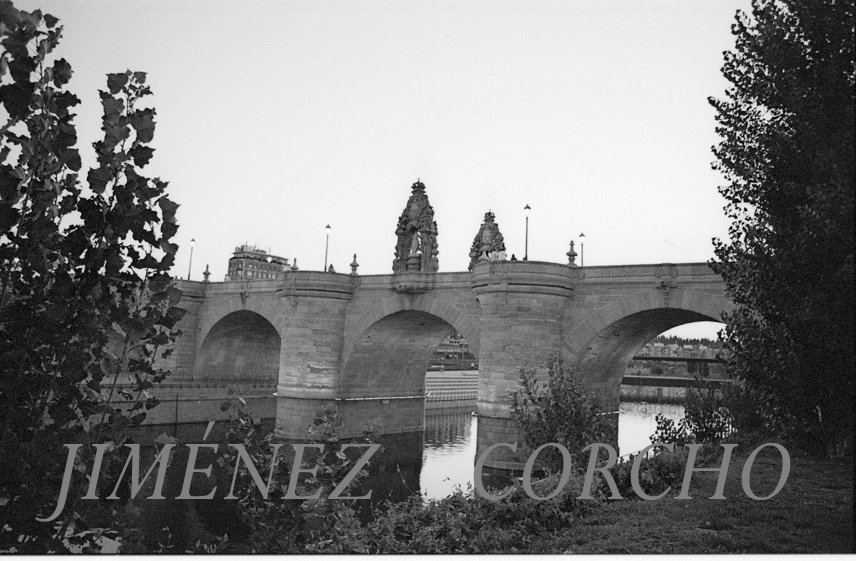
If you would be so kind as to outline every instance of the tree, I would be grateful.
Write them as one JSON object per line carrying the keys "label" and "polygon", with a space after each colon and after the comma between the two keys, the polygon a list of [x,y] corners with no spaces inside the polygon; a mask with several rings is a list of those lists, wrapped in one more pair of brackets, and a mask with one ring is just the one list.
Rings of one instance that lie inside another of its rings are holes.
{"label": "tree", "polygon": [[849,439],[852,445],[854,390],[854,86],[856,82],[854,55],[854,0],[753,0],[751,16],[739,11],[732,30],[736,38],[736,49],[726,53],[722,72],[731,84],[723,99],[709,100],[715,109],[721,143],[713,149],[716,159],[713,167],[723,173],[727,182],[719,191],[727,199],[726,214],[732,221],[728,242],[714,240],[716,260],[711,265],[726,281],[726,292],[738,307],[726,316],[725,346],[731,353],[727,363],[731,374],[743,379],[772,431],[810,443],[827,444],[827,450]]}
{"label": "tree", "polygon": [[[0,102],[6,114],[0,133],[0,378],[0,508],[0,550],[27,553],[65,550],[70,546],[92,547],[98,535],[84,533],[95,520],[89,515],[102,506],[96,501],[80,501],[94,452],[85,444],[106,443],[122,446],[128,427],[140,424],[157,401],[148,391],[168,374],[157,365],[179,332],[173,328],[184,312],[176,306],[181,296],[168,274],[178,247],[169,241],[176,232],[175,205],[165,195],[167,183],[140,174],[152,155],[155,109],[144,107],[150,91],[143,72],[108,74],[107,91],[101,91],[104,139],[93,144],[98,164],[88,172],[85,186],[78,176],[81,166],[72,110],[80,101],[64,88],[72,76],[71,66],[63,59],[49,60],[63,33],[53,15],[18,11],[6,0],[0,3]],[[53,523],[37,522],[36,518],[48,518],[56,505],[68,452],[65,444],[84,443],[76,457],[72,489],[64,514]],[[100,480],[105,489],[111,482],[111,462],[107,457]]]}
{"label": "tree", "polygon": [[688,361],[687,364],[687,371],[688,375],[692,375],[698,373],[699,369],[698,367],[698,363],[692,361]]}

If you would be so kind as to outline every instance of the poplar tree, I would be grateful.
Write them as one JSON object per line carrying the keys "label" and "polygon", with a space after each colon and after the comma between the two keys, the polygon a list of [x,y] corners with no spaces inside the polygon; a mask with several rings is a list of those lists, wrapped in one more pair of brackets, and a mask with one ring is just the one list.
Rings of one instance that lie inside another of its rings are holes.
{"label": "poplar tree", "polygon": [[713,168],[722,172],[727,182],[719,190],[727,201],[725,212],[732,221],[728,241],[714,240],[716,260],[711,264],[726,281],[726,293],[738,307],[726,316],[725,343],[730,352],[729,371],[743,381],[769,431],[830,452],[849,441],[852,450],[854,399],[854,96],[856,65],[854,61],[854,0],[753,0],[751,15],[739,11],[732,29],[737,41],[734,51],[726,52],[722,72],[731,85],[722,99],[709,99],[715,110],[720,143],[713,149],[716,159]]}
{"label": "poplar tree", "polygon": [[[173,328],[184,312],[175,306],[181,297],[168,273],[178,247],[170,241],[177,231],[176,206],[165,194],[167,183],[141,174],[152,155],[155,109],[146,106],[150,91],[143,72],[108,74],[106,91],[101,91],[103,139],[93,144],[97,162],[82,181],[73,110],[80,100],[65,88],[72,75],[70,63],[53,55],[63,33],[57,19],[49,14],[21,12],[5,0],[0,3],[0,234],[0,551],[23,553],[64,551],[73,546],[94,548],[100,531],[88,532],[111,524],[110,514],[97,525],[89,514],[99,505],[94,501],[81,501],[92,465],[92,443],[111,443],[121,448],[129,428],[143,422],[146,411],[158,403],[149,390],[168,375],[158,364],[179,332]],[[84,443],[76,459],[69,505],[56,523],[43,523],[56,505],[67,455],[66,444]],[[101,471],[105,485],[111,484],[109,458]]]}

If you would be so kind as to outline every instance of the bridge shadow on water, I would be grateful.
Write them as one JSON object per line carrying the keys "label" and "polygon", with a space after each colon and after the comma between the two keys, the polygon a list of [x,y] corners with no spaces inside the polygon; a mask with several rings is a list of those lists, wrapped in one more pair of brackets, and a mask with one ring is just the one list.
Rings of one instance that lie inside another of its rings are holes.
{"label": "bridge shadow on water", "polygon": [[[457,485],[452,481],[471,480],[475,453],[477,418],[473,416],[475,403],[424,411],[424,431],[399,434],[376,435],[371,438],[382,447],[371,459],[367,476],[349,492],[350,496],[362,496],[371,491],[371,499],[353,502],[358,518],[364,523],[372,519],[375,511],[384,509],[387,502],[395,503],[404,501],[414,496],[422,496],[423,500],[440,499],[454,492]],[[195,466],[200,469],[212,466],[211,477],[198,473],[192,479],[191,496],[203,496],[215,491],[212,499],[178,500],[186,472],[189,448],[179,445],[166,473],[163,494],[166,500],[139,500],[152,494],[151,479],[134,502],[139,508],[141,538],[149,551],[156,551],[159,543],[166,543],[169,539],[182,551],[208,535],[228,535],[232,543],[250,545],[251,527],[242,521],[236,501],[225,499],[232,482],[232,473],[219,466],[211,449],[200,447]],[[200,443],[207,425],[202,423],[178,425],[176,434],[179,444]],[[225,424],[216,427],[205,442],[222,444],[225,440]],[[510,483],[509,477],[494,479],[488,473],[484,479],[487,488],[498,488]],[[144,474],[154,459],[154,446],[147,446],[142,463]],[[264,430],[273,431],[274,419],[265,419],[262,424]],[[138,437],[138,441],[151,440]]]}
{"label": "bridge shadow on water", "polygon": [[[386,502],[397,503],[421,494],[422,500],[441,499],[472,482],[479,419],[473,415],[475,404],[451,404],[448,408],[424,410],[424,430],[399,434],[375,435],[371,439],[383,447],[370,460],[367,476],[349,494],[360,497],[371,491],[372,499],[355,501],[352,505],[363,523],[371,520],[375,511],[384,509]],[[226,499],[233,475],[218,466],[210,449],[200,448],[196,468],[212,465],[212,476],[194,475],[190,493],[195,496],[204,496],[217,488],[212,500],[177,500],[186,472],[188,447],[179,445],[165,477],[164,500],[137,500],[140,510],[140,527],[147,549],[157,551],[157,544],[167,541],[166,526],[180,551],[209,534],[219,535],[228,534],[231,542],[249,547],[251,528],[242,521],[235,501]],[[654,415],[658,412],[676,420],[683,416],[683,407],[676,405],[622,402],[620,415],[616,415],[619,426],[619,455],[637,451],[647,445],[649,436],[655,431]],[[177,435],[180,443],[201,443],[206,424],[179,425]],[[511,475],[494,473],[486,469],[482,477],[487,489],[500,489],[513,481]],[[219,433],[216,426],[206,442],[224,442],[224,424]],[[144,473],[154,458],[151,446],[143,463]],[[263,429],[273,431],[274,419],[267,419],[262,422]],[[140,493],[140,497],[149,497],[151,486]]]}

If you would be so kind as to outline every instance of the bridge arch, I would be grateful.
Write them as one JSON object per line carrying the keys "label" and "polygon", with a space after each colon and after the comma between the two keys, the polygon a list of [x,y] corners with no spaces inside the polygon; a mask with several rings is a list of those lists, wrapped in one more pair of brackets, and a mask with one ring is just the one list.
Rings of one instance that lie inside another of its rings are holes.
{"label": "bridge arch", "polygon": [[354,349],[361,340],[363,334],[375,324],[384,318],[403,311],[415,311],[427,313],[444,321],[465,338],[468,343],[473,354],[478,356],[480,339],[480,332],[475,321],[471,319],[467,311],[451,302],[436,297],[424,295],[411,300],[405,297],[388,298],[375,304],[346,327],[345,332],[342,359],[342,364],[346,366]]}
{"label": "bridge arch", "polygon": [[201,381],[233,382],[237,383],[250,381],[276,384],[279,374],[281,342],[280,334],[270,321],[259,313],[247,310],[237,310],[222,317],[208,330],[200,345],[194,378]]}
{"label": "bridge arch", "polygon": [[374,397],[398,397],[422,395],[424,391],[425,374],[433,354],[445,337],[458,332],[467,340],[473,353],[478,354],[478,330],[457,306],[432,298],[417,298],[414,302],[401,297],[396,303],[388,301],[375,305],[347,330],[342,362],[341,395],[345,398]]}
{"label": "bridge arch", "polygon": [[261,316],[274,327],[280,337],[283,337],[285,325],[285,315],[281,308],[280,299],[272,300],[251,295],[242,301],[238,294],[231,294],[225,299],[216,301],[211,307],[200,312],[201,318],[197,335],[197,357],[203,342],[214,325],[230,314],[240,311],[249,311]]}
{"label": "bridge arch", "polygon": [[721,321],[721,313],[733,309],[733,304],[725,297],[690,289],[652,289],[624,295],[612,301],[607,305],[592,312],[575,327],[564,339],[562,353],[565,360],[574,366],[575,372],[601,396],[607,406],[617,406],[621,381],[627,365],[643,346],[662,332],[681,325],[702,321]]}

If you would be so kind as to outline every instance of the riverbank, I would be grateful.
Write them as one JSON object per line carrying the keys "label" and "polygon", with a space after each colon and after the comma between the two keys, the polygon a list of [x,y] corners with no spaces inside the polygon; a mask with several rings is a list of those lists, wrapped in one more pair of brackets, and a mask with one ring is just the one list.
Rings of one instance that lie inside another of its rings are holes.
{"label": "riverbank", "polygon": [[[674,500],[680,489],[672,490],[665,498],[655,501],[624,500],[607,503],[574,522],[563,533],[536,541],[526,549],[525,553],[668,554],[738,553],[854,553],[853,474],[852,459],[820,459],[793,454],[789,478],[781,492],[768,501],[755,501],[745,495],[741,486],[741,472],[752,447],[740,445],[731,461],[724,492],[725,500],[712,500],[705,498],[714,495],[718,473],[704,472],[694,474],[690,491],[693,500]],[[752,467],[752,489],[758,496],[767,496],[777,484],[782,462],[776,450],[768,447],[760,452]]]}

